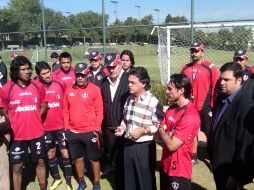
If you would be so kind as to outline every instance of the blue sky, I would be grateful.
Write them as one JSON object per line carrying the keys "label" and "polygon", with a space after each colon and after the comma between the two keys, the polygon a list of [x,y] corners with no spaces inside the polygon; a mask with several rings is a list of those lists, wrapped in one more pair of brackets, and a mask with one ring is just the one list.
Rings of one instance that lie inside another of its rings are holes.
{"label": "blue sky", "polygon": [[[157,20],[158,12],[154,11],[154,9],[159,9],[159,21],[162,22],[169,13],[173,16],[184,16],[190,21],[190,14],[191,0],[124,0],[114,0],[118,1],[117,6],[117,17],[121,20],[125,20],[129,16],[133,17],[138,18],[139,14],[138,8],[134,6],[136,5],[140,6],[140,14],[141,18],[146,15],[152,14],[156,22]],[[194,20],[197,21],[211,21],[224,20],[247,19],[254,19],[254,0],[194,0],[194,13],[195,11]],[[44,0],[45,7],[48,7],[57,11],[60,11],[67,15],[66,11],[67,12],[76,13],[91,10],[95,12],[102,12],[101,4],[102,0]],[[112,0],[104,0],[105,4],[105,11],[110,17],[109,21],[112,22],[115,20],[115,15],[114,11],[115,9],[114,4],[110,2]],[[9,0],[0,0],[0,6],[6,6]]]}

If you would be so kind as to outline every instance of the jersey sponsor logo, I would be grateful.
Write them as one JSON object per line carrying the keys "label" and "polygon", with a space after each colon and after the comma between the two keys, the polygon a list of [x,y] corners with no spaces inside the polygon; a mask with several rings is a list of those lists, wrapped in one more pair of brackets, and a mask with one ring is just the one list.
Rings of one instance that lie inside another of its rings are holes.
{"label": "jersey sponsor logo", "polygon": [[88,94],[87,93],[83,93],[82,96],[83,100],[84,99],[88,98]]}
{"label": "jersey sponsor logo", "polygon": [[57,99],[61,99],[62,97],[62,95],[61,94],[57,94],[56,97]]}
{"label": "jersey sponsor logo", "polygon": [[23,112],[32,111],[36,111],[37,109],[35,105],[29,105],[27,106],[18,106],[15,111],[16,112]]}
{"label": "jersey sponsor logo", "polygon": [[20,91],[19,96],[32,96],[33,95],[32,92],[21,92]]}
{"label": "jersey sponsor logo", "polygon": [[72,77],[63,77],[62,80],[72,80]]}
{"label": "jersey sponsor logo", "polygon": [[17,152],[20,151],[20,147],[16,147],[14,150]]}
{"label": "jersey sponsor logo", "polygon": [[168,120],[174,123],[176,123],[175,117],[174,119],[172,116],[169,116]]}
{"label": "jersey sponsor logo", "polygon": [[74,97],[75,95],[75,93],[71,92],[69,94],[70,97]]}
{"label": "jersey sponsor logo", "polygon": [[22,102],[19,100],[13,100],[15,101],[10,101],[11,106],[12,105],[19,104]]}
{"label": "jersey sponsor logo", "polygon": [[13,157],[16,161],[17,160],[21,158],[19,155],[17,155]]}
{"label": "jersey sponsor logo", "polygon": [[60,107],[60,103],[58,102],[51,102],[53,103],[48,103],[48,107],[51,108]]}
{"label": "jersey sponsor logo", "polygon": [[46,94],[54,94],[55,92],[55,90],[50,90],[46,91]]}

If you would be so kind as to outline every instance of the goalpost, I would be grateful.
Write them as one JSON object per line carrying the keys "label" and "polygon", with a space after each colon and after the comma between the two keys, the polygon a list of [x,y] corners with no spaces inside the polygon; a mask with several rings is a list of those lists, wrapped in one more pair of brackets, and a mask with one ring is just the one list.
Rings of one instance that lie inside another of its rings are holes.
{"label": "goalpost", "polygon": [[[39,61],[45,61],[45,49],[36,49],[35,51],[34,49],[31,60],[32,64],[34,64]],[[51,53],[56,52],[57,52],[59,56],[62,52],[62,50],[55,50],[47,49],[47,53],[48,57],[49,57]]]}
{"label": "goalpost", "polygon": [[[204,43],[206,47],[204,53],[204,57],[209,60],[213,62],[219,70],[221,65],[232,60],[234,52],[235,51],[240,48],[249,50],[253,49],[254,39],[254,21],[246,21],[244,22],[227,22],[199,24],[194,24],[195,37],[195,41]],[[180,72],[182,65],[188,63],[190,60],[190,55],[189,48],[191,44],[191,25],[172,25],[164,27],[160,26],[154,26],[151,35],[152,35],[156,29],[158,37],[157,62],[159,67],[160,73],[161,82],[163,85],[167,84],[171,74]],[[227,39],[226,35],[224,36],[218,33],[221,29],[225,29],[234,36],[233,42],[228,40],[221,42],[221,38]],[[234,29],[237,27],[242,27],[252,35],[246,35],[246,33],[236,32],[234,34]],[[249,56],[253,56],[254,60],[254,54],[250,53]]]}

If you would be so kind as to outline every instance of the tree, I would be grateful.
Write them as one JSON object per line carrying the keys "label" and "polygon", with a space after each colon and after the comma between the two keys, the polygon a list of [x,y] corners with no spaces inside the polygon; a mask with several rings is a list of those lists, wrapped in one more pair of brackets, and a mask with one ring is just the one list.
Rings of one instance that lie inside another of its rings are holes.
{"label": "tree", "polygon": [[168,23],[184,23],[188,22],[187,18],[184,16],[179,16],[173,17],[169,14],[168,14],[165,19],[165,23],[167,24]]}

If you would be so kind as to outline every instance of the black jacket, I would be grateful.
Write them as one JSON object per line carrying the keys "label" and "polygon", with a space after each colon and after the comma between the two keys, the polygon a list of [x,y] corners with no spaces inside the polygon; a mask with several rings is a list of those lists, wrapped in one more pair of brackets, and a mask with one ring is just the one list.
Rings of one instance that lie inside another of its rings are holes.
{"label": "black jacket", "polygon": [[[209,154],[211,161],[213,172],[220,175],[222,170],[225,178],[230,176],[243,182],[244,183],[248,183],[252,179],[254,171],[253,168],[254,164],[253,157],[254,129],[253,123],[254,113],[254,106],[253,101],[250,95],[249,89],[247,85],[243,85],[242,88],[234,98],[225,111],[218,122],[217,126],[214,131],[211,131],[210,136],[208,143],[208,148]],[[220,103],[222,98],[222,94],[215,103],[214,114],[219,109]]]}
{"label": "black jacket", "polygon": [[1,86],[0,87],[4,85],[7,81],[7,69],[6,65],[2,62],[1,64],[0,62],[0,84]]}
{"label": "black jacket", "polygon": [[123,108],[127,98],[129,96],[128,85],[128,73],[124,72],[121,77],[117,90],[114,97],[113,101],[112,103],[111,97],[110,86],[107,77],[104,78],[102,84],[102,88],[101,86],[103,100],[104,108],[104,115],[103,126],[115,128],[119,126],[123,118]]}
{"label": "black jacket", "polygon": [[5,121],[1,123],[0,124],[0,146],[2,145],[3,141],[4,135],[11,132],[10,122],[9,120],[2,111],[0,108],[0,114],[1,118],[3,116],[5,117]]}

